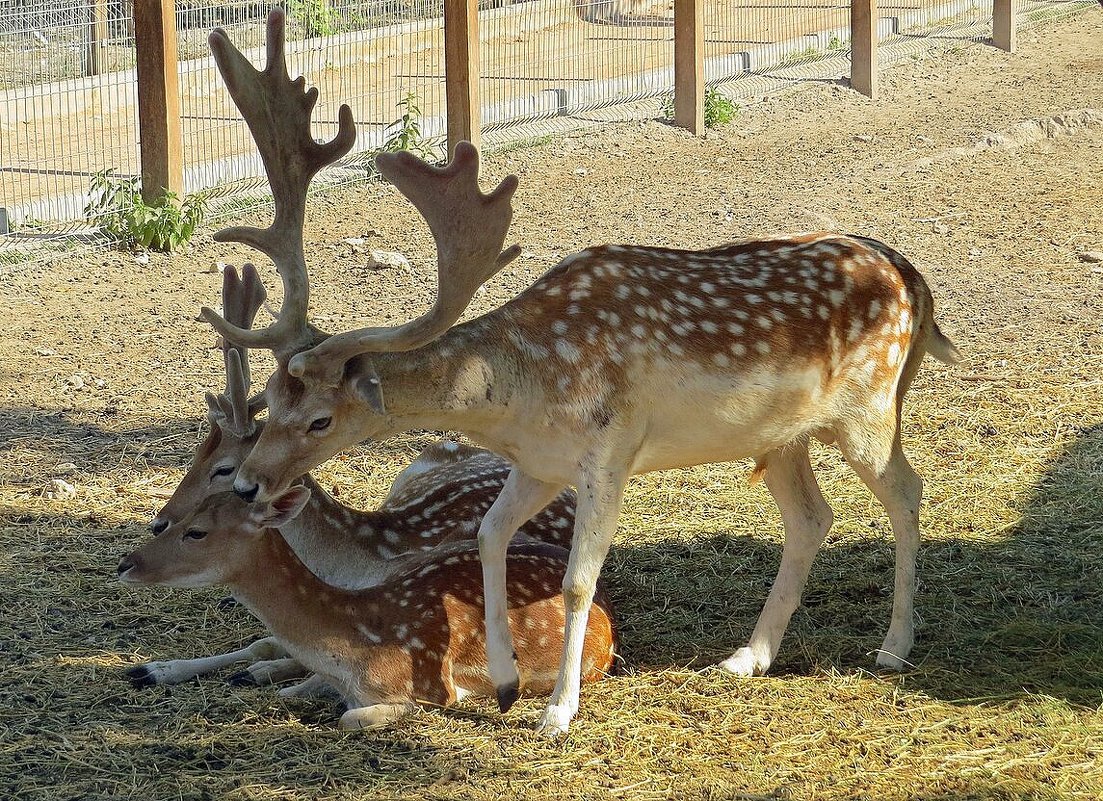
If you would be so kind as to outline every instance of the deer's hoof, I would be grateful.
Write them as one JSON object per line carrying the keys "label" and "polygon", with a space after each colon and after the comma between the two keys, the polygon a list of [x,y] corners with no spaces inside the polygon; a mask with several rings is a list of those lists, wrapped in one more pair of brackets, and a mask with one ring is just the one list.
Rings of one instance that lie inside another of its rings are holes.
{"label": "deer's hoof", "polygon": [[255,676],[247,670],[242,670],[230,676],[227,680],[230,685],[238,687],[251,686],[260,686]]}
{"label": "deer's hoof", "polygon": [[125,672],[132,686],[136,688],[144,688],[157,685],[158,681],[153,671],[146,665],[139,665],[128,669]]}
{"label": "deer's hoof", "polygon": [[877,654],[876,663],[879,667],[898,672],[905,672],[913,667],[908,661],[882,648]]}
{"label": "deer's hoof", "polygon": [[568,706],[554,705],[549,705],[544,711],[537,723],[536,728],[537,733],[547,738],[554,739],[564,735],[568,732],[570,721],[573,716]]}
{"label": "deer's hoof", "polygon": [[496,693],[499,709],[501,713],[507,712],[517,700],[519,695],[519,683],[516,679],[509,683],[498,687]]}
{"label": "deer's hoof", "polygon": [[740,677],[749,677],[765,673],[765,668],[759,664],[752,650],[748,646],[738,649],[731,657],[718,664],[719,668]]}

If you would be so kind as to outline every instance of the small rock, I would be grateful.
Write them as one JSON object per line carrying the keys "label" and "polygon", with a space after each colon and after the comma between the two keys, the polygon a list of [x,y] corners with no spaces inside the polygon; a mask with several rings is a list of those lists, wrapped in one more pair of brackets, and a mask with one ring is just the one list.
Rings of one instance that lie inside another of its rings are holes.
{"label": "small rock", "polygon": [[949,226],[943,223],[935,223],[933,226],[933,232],[944,235],[949,233],[951,229]]}
{"label": "small rock", "polygon": [[57,500],[70,500],[76,496],[76,488],[68,482],[61,479],[51,479],[48,483],[45,493],[46,498]]}
{"label": "small rock", "polygon": [[1080,261],[1087,263],[1103,263],[1103,252],[1097,251],[1081,251],[1077,254]]}
{"label": "small rock", "polygon": [[70,462],[66,462],[57,465],[53,472],[57,475],[67,475],[76,471],[77,469],[77,464]]}
{"label": "small rock", "polygon": [[586,176],[588,173],[588,169],[584,168],[578,168],[574,170],[574,174],[580,176]]}
{"label": "small rock", "polygon": [[51,349],[47,348],[41,348],[36,351],[37,355],[46,357],[55,355],[55,351]]}
{"label": "small rock", "polygon": [[356,248],[361,246],[365,243],[365,239],[361,237],[350,237],[342,240],[344,242]]}
{"label": "small rock", "polygon": [[402,254],[395,252],[391,252],[376,250],[371,250],[368,261],[365,266],[369,269],[377,270],[399,268],[411,268],[409,260]]}
{"label": "small rock", "polygon": [[65,379],[64,383],[71,388],[78,391],[84,388],[85,384],[84,378],[79,374],[74,374]]}
{"label": "small rock", "polygon": [[980,257],[984,253],[978,248],[971,248],[968,252],[969,257],[974,258]]}
{"label": "small rock", "polygon": [[228,265],[227,263],[220,261],[216,261],[209,267],[208,272],[211,274],[223,274]]}
{"label": "small rock", "polygon": [[929,137],[922,135],[916,135],[916,141],[921,144],[926,145],[933,144],[933,140]]}
{"label": "small rock", "polygon": [[150,261],[150,257],[148,253],[143,252],[135,255],[134,259],[137,264],[143,265],[147,265]]}
{"label": "small rock", "polygon": [[854,140],[858,142],[867,143],[872,143],[875,138],[873,135],[862,134],[854,135]]}

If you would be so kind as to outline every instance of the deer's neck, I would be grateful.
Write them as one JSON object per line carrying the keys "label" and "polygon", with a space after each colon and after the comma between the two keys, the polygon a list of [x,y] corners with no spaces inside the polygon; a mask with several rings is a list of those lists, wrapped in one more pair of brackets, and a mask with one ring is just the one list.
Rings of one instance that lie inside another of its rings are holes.
{"label": "deer's neck", "polygon": [[367,632],[382,631],[381,616],[383,612],[373,590],[349,591],[324,582],[301,561],[280,533],[272,528],[261,535],[251,562],[231,581],[230,590],[273,634],[296,652],[301,653],[328,647],[333,643],[354,642],[365,637]]}
{"label": "deer's neck", "polygon": [[410,352],[373,354],[372,359],[380,378],[387,413],[408,428],[448,429],[457,427],[468,433],[494,428],[510,417],[515,398],[517,369],[502,346],[502,335],[489,316],[453,328],[432,343]]}
{"label": "deer's neck", "polygon": [[390,516],[384,513],[354,509],[339,503],[307,474],[302,481],[311,491],[310,501],[301,513],[279,532],[298,557],[314,573],[326,582],[345,589],[356,589],[377,583],[385,571],[387,561],[399,553],[392,544],[393,536],[388,537],[391,521]]}

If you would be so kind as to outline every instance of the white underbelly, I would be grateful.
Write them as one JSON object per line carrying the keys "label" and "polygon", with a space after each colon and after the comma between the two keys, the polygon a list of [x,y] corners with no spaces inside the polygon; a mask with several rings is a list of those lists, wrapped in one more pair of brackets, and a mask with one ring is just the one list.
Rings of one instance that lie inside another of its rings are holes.
{"label": "white underbelly", "polygon": [[757,457],[786,444],[818,427],[831,417],[831,402],[821,389],[821,373],[817,370],[782,374],[760,373],[726,381],[698,381],[667,392],[655,393],[647,408],[647,426],[633,464],[634,473]]}

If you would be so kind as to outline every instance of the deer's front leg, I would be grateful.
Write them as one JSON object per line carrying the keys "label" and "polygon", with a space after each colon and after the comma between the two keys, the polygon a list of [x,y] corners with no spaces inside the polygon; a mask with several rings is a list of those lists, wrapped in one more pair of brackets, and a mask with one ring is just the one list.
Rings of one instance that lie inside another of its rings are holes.
{"label": "deer's front leg", "polygon": [[588,618],[599,574],[613,537],[619,516],[626,477],[624,472],[603,468],[582,474],[579,486],[574,537],[563,587],[565,610],[564,646],[558,679],[549,703],[537,725],[537,731],[553,737],[567,732],[570,722],[578,711],[583,650]]}
{"label": "deer's front leg", "polygon": [[279,658],[286,655],[286,651],[275,638],[266,637],[238,650],[218,655],[194,659],[151,662],[130,668],[125,672],[132,684],[137,687],[180,683],[205,674],[219,670],[242,661]]}
{"label": "deer's front leg", "polygon": [[485,515],[478,532],[479,550],[483,573],[488,670],[491,681],[495,686],[500,711],[506,712],[517,698],[519,687],[511,633],[509,627],[506,591],[506,554],[509,542],[519,527],[535,515],[557,496],[562,486],[541,481],[524,473],[515,467],[511,471],[500,494]]}

